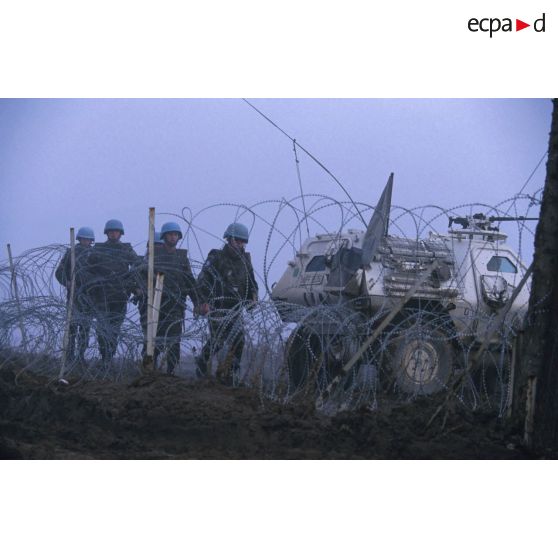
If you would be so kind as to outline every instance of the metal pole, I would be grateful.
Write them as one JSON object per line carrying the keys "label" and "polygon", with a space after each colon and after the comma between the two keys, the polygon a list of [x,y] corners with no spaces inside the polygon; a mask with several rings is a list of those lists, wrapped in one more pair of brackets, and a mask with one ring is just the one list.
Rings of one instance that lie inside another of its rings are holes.
{"label": "metal pole", "polygon": [[154,280],[154,234],[155,208],[151,207],[149,210],[148,248],[148,266],[147,289],[147,305],[146,352],[144,365],[148,371],[153,371],[154,342],[155,332],[153,320],[153,304],[154,290],[153,286]]}
{"label": "metal pole", "polygon": [[25,353],[28,351],[27,336],[24,328],[23,321],[21,306],[19,298],[17,283],[17,279],[11,251],[11,246],[8,242],[7,248],[13,288],[19,319],[19,325],[22,337],[22,345]]}
{"label": "metal pole", "polygon": [[74,228],[70,228],[70,254],[71,258],[70,260],[71,264],[70,273],[70,285],[69,298],[67,308],[66,322],[63,341],[63,350],[61,367],[59,375],[59,380],[63,380],[65,372],[67,353],[68,346],[70,339],[70,327],[72,318],[75,289],[75,235]]}

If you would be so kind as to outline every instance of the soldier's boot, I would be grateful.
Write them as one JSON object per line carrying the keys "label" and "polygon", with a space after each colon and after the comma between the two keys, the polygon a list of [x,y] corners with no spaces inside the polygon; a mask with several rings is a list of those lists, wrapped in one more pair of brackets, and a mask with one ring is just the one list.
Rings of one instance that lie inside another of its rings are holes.
{"label": "soldier's boot", "polygon": [[85,351],[81,352],[81,350],[78,355],[78,357],[76,361],[76,367],[78,371],[85,371],[87,368],[87,364],[85,358]]}
{"label": "soldier's boot", "polygon": [[167,358],[167,362],[166,371],[167,375],[173,376],[177,375],[175,371],[177,363],[174,363],[170,361]]}
{"label": "soldier's boot", "polygon": [[229,386],[232,385],[232,374],[231,374],[232,356],[230,350],[226,355],[224,359],[220,360],[217,366],[216,371],[216,378],[219,383]]}
{"label": "soldier's boot", "polygon": [[196,370],[195,368],[196,377],[199,379],[206,378],[207,376],[207,363],[205,359],[200,356],[195,358]]}
{"label": "soldier's boot", "polygon": [[101,362],[101,369],[103,373],[109,373],[111,369],[112,357],[107,355],[106,355],[102,357]]}
{"label": "soldier's boot", "polygon": [[239,387],[244,385],[241,379],[241,373],[240,362],[236,356],[233,360],[230,370],[230,377],[231,381],[230,385],[234,385],[235,387]]}
{"label": "soldier's boot", "polygon": [[232,370],[230,369],[225,369],[219,374],[218,374],[217,378],[219,382],[220,383],[226,386],[232,386],[233,384],[233,379]]}
{"label": "soldier's boot", "polygon": [[73,351],[68,351],[66,354],[66,358],[65,362],[67,367],[73,367],[76,361],[75,355]]}

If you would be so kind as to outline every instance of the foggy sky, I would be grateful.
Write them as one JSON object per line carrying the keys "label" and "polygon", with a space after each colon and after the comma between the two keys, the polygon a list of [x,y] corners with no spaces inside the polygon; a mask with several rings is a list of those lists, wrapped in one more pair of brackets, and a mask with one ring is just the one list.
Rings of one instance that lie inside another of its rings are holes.
{"label": "foggy sky", "polygon": [[[125,99],[31,100],[0,100],[0,241],[4,260],[8,241],[15,255],[33,247],[69,242],[69,227],[92,226],[98,241],[104,241],[103,224],[112,217],[123,221],[126,232],[123,240],[132,243],[140,254],[144,251],[149,206],[157,207],[157,228],[172,218],[161,213],[179,213],[188,206],[187,216],[213,204],[242,204],[249,206],[263,201],[297,197],[299,189],[292,142],[240,99],[160,100]],[[494,205],[517,194],[547,149],[552,102],[540,99],[482,100],[375,100],[263,99],[251,101],[316,157],[339,179],[355,200],[375,204],[390,172],[395,172],[393,204],[410,208],[430,204],[448,208],[478,202]],[[196,218],[197,237],[184,239],[194,259],[202,259],[210,248],[218,246],[226,225],[236,217],[235,206],[220,206]],[[322,193],[343,201],[347,197],[323,170],[299,150],[300,171],[304,193]],[[256,221],[249,246],[256,268],[260,269],[268,229]],[[523,192],[532,194],[544,185],[545,166],[541,165]],[[324,226],[335,231],[340,224],[333,222]],[[247,225],[255,222],[244,216]],[[310,232],[318,232],[311,223]]]}

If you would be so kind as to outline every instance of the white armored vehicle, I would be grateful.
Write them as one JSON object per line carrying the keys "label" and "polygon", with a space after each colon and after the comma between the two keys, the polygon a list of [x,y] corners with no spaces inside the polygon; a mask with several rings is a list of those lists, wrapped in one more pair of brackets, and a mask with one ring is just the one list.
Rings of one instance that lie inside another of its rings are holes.
{"label": "white armored vehicle", "polygon": [[527,270],[516,254],[505,242],[507,237],[493,223],[516,218],[487,217],[482,214],[450,219],[448,234],[432,233],[425,239],[399,238],[388,234],[393,178],[392,173],[366,231],[350,229],[346,232],[319,235],[307,239],[272,290],[271,296],[283,320],[297,324],[288,341],[286,358],[291,391],[311,381],[324,390],[336,377],[348,381],[362,373],[363,367],[382,371],[382,376],[404,393],[432,393],[444,388],[455,370],[464,370],[476,348],[483,346],[495,361],[509,358],[509,349],[515,326],[519,326],[527,309],[529,284],[523,279]]}

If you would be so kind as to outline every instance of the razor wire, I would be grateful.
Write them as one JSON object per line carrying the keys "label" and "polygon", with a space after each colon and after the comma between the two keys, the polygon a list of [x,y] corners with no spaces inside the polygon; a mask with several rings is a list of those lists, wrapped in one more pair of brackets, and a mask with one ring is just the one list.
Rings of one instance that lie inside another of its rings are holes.
{"label": "razor wire", "polygon": [[[369,219],[375,207],[365,203],[340,201],[324,194],[309,194],[288,199],[264,200],[250,206],[239,204],[217,204],[195,211],[187,206],[175,213],[158,213],[159,220],[170,214],[179,221],[185,233],[180,246],[187,249],[194,276],[198,276],[209,250],[220,246],[222,233],[214,227],[224,219],[246,222],[250,230],[250,244],[261,299],[247,308],[242,306],[219,317],[224,323],[221,348],[211,355],[210,376],[217,376],[229,357],[239,327],[243,327],[244,345],[240,367],[233,373],[232,384],[259,388],[262,397],[286,403],[309,397],[323,412],[378,407],[386,398],[406,401],[447,391],[455,375],[466,375],[454,396],[471,408],[487,404],[501,416],[509,405],[514,340],[524,325],[526,306],[518,311],[495,332],[490,331],[497,315],[489,306],[463,301],[466,313],[451,315],[451,306],[464,294],[463,278],[476,274],[471,249],[495,250],[488,230],[484,247],[471,240],[467,255],[454,265],[444,293],[430,300],[418,297],[403,307],[366,349],[353,366],[346,367],[401,299],[401,295],[389,295],[385,287],[390,266],[388,255],[377,266],[385,288],[372,305],[370,293],[360,290],[364,280],[350,294],[323,290],[330,268],[320,276],[320,285],[309,280],[303,299],[289,300],[289,296],[271,297],[275,287],[285,273],[300,267],[301,242],[308,226],[314,239],[322,235],[332,254],[341,247],[347,231],[363,236],[362,219]],[[69,246],[49,245],[31,249],[13,258],[13,270],[7,260],[0,261],[0,368],[13,365],[18,373],[29,371],[55,380],[60,369],[67,307],[66,289],[55,279],[55,271]],[[87,342],[83,361],[72,364],[67,375],[77,381],[127,381],[140,375],[144,339],[139,304],[134,305],[130,297],[118,336],[117,352],[108,367],[99,357],[99,342],[106,324],[94,308],[74,311],[73,326],[86,332]],[[392,206],[389,224],[389,237],[401,247],[422,245],[426,238],[441,239],[453,249],[447,231],[450,217],[478,215],[498,217],[538,216],[539,197],[521,194],[493,206],[477,203],[445,208],[431,205],[411,208]],[[195,380],[196,359],[209,339],[208,317],[199,316],[188,298],[180,338],[181,363],[176,373]],[[508,242],[525,264],[532,256],[534,227],[527,221],[505,223]],[[468,369],[478,346],[478,332],[492,333],[500,340],[480,357],[480,366],[473,370]],[[160,355],[159,370],[165,372],[165,354]],[[474,287],[480,300],[480,285]]]}

